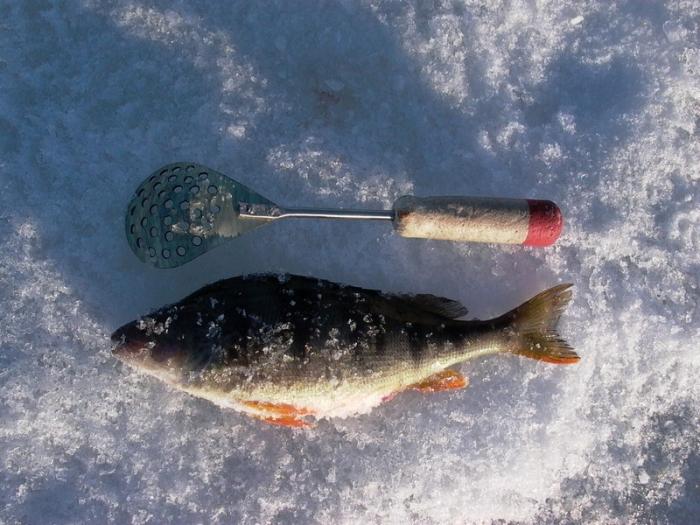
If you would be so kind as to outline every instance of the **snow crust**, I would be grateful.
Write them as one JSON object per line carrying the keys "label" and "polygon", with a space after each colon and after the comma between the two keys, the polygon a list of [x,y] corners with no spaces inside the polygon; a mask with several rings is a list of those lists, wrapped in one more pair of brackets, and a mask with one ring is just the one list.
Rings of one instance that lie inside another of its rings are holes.
{"label": "snow crust", "polygon": [[[700,519],[700,373],[698,290],[700,239],[700,5],[696,0],[658,1],[417,1],[201,2],[30,0],[0,3],[0,521],[6,523],[543,523],[693,523]],[[119,325],[222,277],[261,271],[294,272],[387,291],[442,294],[465,303],[475,318],[497,315],[557,282],[575,282],[575,296],[560,329],[584,359],[577,366],[557,367],[504,355],[465,365],[470,387],[455,394],[404,394],[369,414],[298,432],[266,426],[132,372],[110,355],[109,333]],[[123,213],[133,190],[153,169],[175,160],[194,160],[230,175],[278,203],[293,206],[389,208],[401,194],[502,196],[551,199],[561,206],[567,223],[561,241],[549,250],[403,239],[384,224],[283,221],[244,236],[175,271],[156,270],[139,263],[124,240]]]}

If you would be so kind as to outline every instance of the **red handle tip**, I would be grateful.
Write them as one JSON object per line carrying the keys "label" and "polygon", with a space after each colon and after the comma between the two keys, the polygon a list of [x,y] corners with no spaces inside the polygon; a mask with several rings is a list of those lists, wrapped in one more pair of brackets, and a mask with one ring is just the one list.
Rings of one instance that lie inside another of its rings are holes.
{"label": "red handle tip", "polygon": [[523,245],[536,246],[540,247],[552,245],[559,237],[562,231],[564,221],[561,211],[555,203],[545,200],[528,200],[529,212],[529,220],[528,233]]}

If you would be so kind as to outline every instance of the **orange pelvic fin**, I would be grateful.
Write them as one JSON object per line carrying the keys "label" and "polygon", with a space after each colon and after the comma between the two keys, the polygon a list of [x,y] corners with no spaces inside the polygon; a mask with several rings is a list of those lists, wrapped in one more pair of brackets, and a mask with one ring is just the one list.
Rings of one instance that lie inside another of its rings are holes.
{"label": "orange pelvic fin", "polygon": [[301,407],[297,407],[293,405],[284,403],[275,403],[259,401],[246,401],[242,403],[248,407],[257,411],[268,413],[279,416],[304,416],[312,414],[311,410]]}
{"label": "orange pelvic fin", "polygon": [[269,417],[259,416],[253,416],[257,419],[269,424],[291,428],[313,428],[314,425],[300,418],[292,416]]}
{"label": "orange pelvic fin", "polygon": [[437,373],[427,378],[422,381],[411,386],[411,388],[420,392],[428,393],[460,389],[464,388],[468,385],[468,381],[461,373],[448,369]]}
{"label": "orange pelvic fin", "polygon": [[303,417],[312,414],[310,410],[292,405],[283,403],[274,403],[258,401],[246,401],[242,404],[258,412],[252,416],[269,424],[295,428],[310,428],[315,426],[304,420]]}

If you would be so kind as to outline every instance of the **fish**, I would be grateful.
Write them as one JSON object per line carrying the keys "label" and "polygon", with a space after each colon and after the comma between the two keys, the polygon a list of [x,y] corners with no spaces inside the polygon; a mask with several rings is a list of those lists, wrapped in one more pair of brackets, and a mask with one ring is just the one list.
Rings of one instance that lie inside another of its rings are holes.
{"label": "fish", "polygon": [[468,310],[457,301],[435,295],[390,293],[291,274],[255,274],[224,279],[204,287],[176,303],[161,308],[121,327],[112,334],[113,355],[135,369],[155,377],[180,390],[275,425],[307,429],[323,418],[344,418],[364,413],[408,390],[431,393],[464,389],[469,382],[457,367],[466,361],[493,354],[512,354],[554,364],[574,364],[581,358],[556,331],[557,322],[572,297],[572,284],[556,285],[504,314],[489,320],[464,320]]}

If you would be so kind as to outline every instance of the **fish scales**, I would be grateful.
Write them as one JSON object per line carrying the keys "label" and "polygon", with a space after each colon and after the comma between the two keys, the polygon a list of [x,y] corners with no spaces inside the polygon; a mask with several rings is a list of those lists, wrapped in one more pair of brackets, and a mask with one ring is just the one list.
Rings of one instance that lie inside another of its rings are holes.
{"label": "fish scales", "polygon": [[447,368],[471,358],[502,352],[518,353],[550,362],[573,362],[579,358],[552,330],[570,295],[569,286],[557,290],[526,311],[530,302],[498,318],[486,321],[460,321],[467,310],[455,301],[426,294],[410,296],[360,288],[302,276],[261,274],[228,279],[206,286],[176,304],[167,306],[120,328],[113,335],[115,355],[136,368],[157,377],[182,390],[269,421],[301,427],[305,417],[343,417],[367,411],[400,391],[420,385],[439,390],[466,384],[465,380]]}

